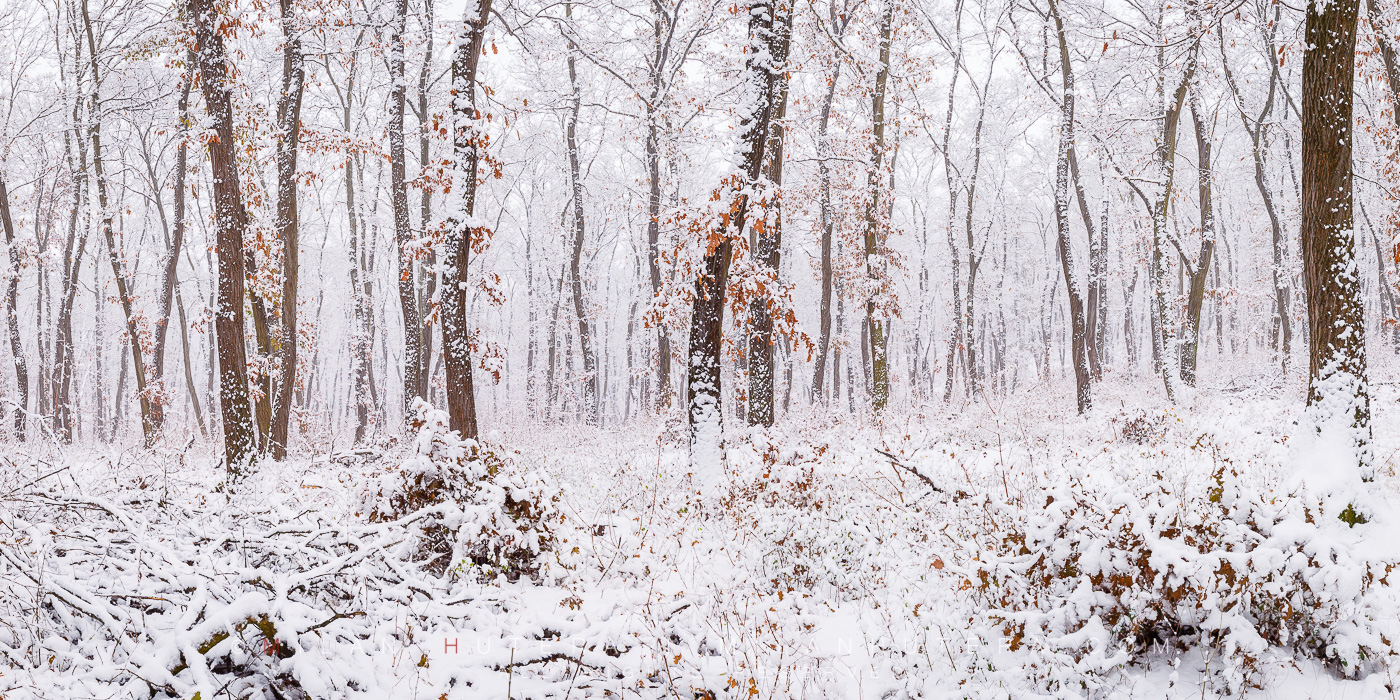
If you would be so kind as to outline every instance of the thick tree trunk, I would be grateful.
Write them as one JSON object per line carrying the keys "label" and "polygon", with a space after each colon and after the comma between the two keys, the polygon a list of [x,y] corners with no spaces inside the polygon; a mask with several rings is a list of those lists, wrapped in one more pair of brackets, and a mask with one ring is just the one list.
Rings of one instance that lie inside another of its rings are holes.
{"label": "thick tree trunk", "polygon": [[1372,458],[1369,391],[1366,384],[1365,325],[1361,283],[1356,267],[1353,207],[1352,131],[1354,63],[1359,0],[1335,0],[1324,5],[1310,2],[1307,8],[1302,83],[1302,245],[1304,278],[1309,319],[1310,379],[1307,404],[1309,416],[1319,434],[1333,447],[1352,451],[1346,459],[1359,467],[1363,478],[1370,478]]}
{"label": "thick tree trunk", "polygon": [[474,239],[480,235],[474,216],[477,183],[478,149],[476,97],[476,76],[492,0],[477,0],[465,8],[452,65],[452,107],[454,122],[454,152],[452,198],[447,225],[449,233],[445,248],[442,296],[442,323],[443,347],[450,429],[460,432],[463,438],[475,439],[478,435],[471,357],[471,333],[467,318],[467,280],[469,259]]}
{"label": "thick tree trunk", "polygon": [[187,16],[191,18],[198,47],[197,56],[207,110],[212,118],[214,136],[208,143],[213,179],[213,194],[215,211],[218,282],[214,319],[218,346],[221,403],[225,444],[226,465],[233,479],[241,477],[256,456],[256,434],[249,397],[246,354],[244,347],[244,272],[243,235],[247,222],[237,167],[237,148],[227,74],[227,58],[223,37],[216,31],[220,20],[212,0],[188,0]]}

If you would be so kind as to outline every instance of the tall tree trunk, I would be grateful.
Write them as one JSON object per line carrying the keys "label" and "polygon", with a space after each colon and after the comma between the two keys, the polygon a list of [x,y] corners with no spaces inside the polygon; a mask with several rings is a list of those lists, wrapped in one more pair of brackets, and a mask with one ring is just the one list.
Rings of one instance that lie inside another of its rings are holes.
{"label": "tall tree trunk", "polygon": [[[1199,39],[1195,38],[1187,49],[1186,61],[1181,78],[1169,102],[1164,105],[1162,134],[1158,142],[1156,165],[1161,183],[1150,206],[1152,221],[1152,247],[1149,278],[1152,292],[1153,336],[1154,361],[1158,362],[1168,399],[1175,402],[1178,378],[1178,365],[1172,361],[1168,353],[1177,347],[1166,316],[1167,311],[1165,274],[1168,216],[1174,180],[1178,129],[1182,110],[1197,64]],[[1148,198],[1139,191],[1139,195],[1146,203]],[[1165,72],[1166,67],[1163,63],[1159,68]]]}
{"label": "tall tree trunk", "polygon": [[389,98],[390,116],[388,128],[391,191],[398,264],[398,289],[404,333],[403,366],[403,395],[405,420],[411,419],[414,399],[425,398],[421,392],[425,370],[423,366],[423,325],[419,310],[415,271],[417,252],[411,228],[406,180],[404,120],[406,101],[405,56],[405,36],[408,7],[408,0],[396,0],[395,13],[391,25],[389,72],[392,86]]}
{"label": "tall tree trunk", "polygon": [[749,371],[747,424],[771,427],[774,421],[775,372],[774,317],[778,310],[768,305],[780,282],[782,237],[782,181],[784,153],[784,127],[782,121],[785,117],[788,95],[788,81],[785,73],[791,36],[791,13],[783,13],[775,19],[773,31],[778,35],[775,44],[779,52],[772,57],[774,65],[781,73],[766,152],[763,176],[770,182],[764,216],[751,227],[751,249],[758,267],[766,277],[765,286],[772,293],[756,295],[750,304]]}
{"label": "tall tree trunk", "polygon": [[1075,84],[1071,67],[1067,36],[1056,0],[1048,0],[1058,40],[1061,67],[1062,87],[1061,108],[1062,118],[1055,188],[1055,210],[1058,236],[1057,243],[1063,276],[1065,280],[1070,313],[1072,361],[1075,373],[1077,407],[1080,414],[1090,409],[1092,404],[1090,363],[1088,356],[1091,339],[1088,332],[1084,296],[1077,277],[1070,238],[1069,202],[1071,182],[1071,156],[1074,152],[1074,124]]}
{"label": "tall tree trunk", "polygon": [[243,235],[247,222],[237,166],[237,146],[227,74],[227,57],[223,37],[217,30],[220,20],[212,0],[188,0],[187,16],[191,18],[198,48],[196,53],[202,80],[201,85],[207,108],[213,122],[214,138],[208,141],[213,180],[213,194],[215,210],[218,283],[214,317],[217,338],[226,465],[232,478],[238,479],[250,465],[256,454],[256,436],[249,396],[246,355],[244,347],[244,274]]}
{"label": "tall tree trunk", "polygon": [[[831,349],[832,321],[832,298],[834,282],[833,252],[834,214],[832,200],[830,159],[833,157],[829,133],[834,100],[840,78],[843,59],[839,52],[834,57],[834,62],[821,108],[817,139],[820,198],[821,250],[821,284],[820,325],[817,362],[813,378],[813,397],[826,397],[826,373],[827,359]],[[829,23],[835,30],[834,42],[839,46],[854,13],[838,15],[834,4],[829,5]],[[839,376],[833,371],[833,383],[839,387]]]}
{"label": "tall tree trunk", "polygon": [[705,242],[705,254],[695,284],[691,324],[687,389],[687,412],[690,429],[690,455],[692,465],[710,470],[721,469],[724,461],[722,442],[722,386],[720,369],[726,289],[734,237],[745,233],[749,211],[749,188],[760,179],[782,79],[782,69],[771,58],[782,54],[780,33],[776,28],[784,25],[792,9],[781,0],[751,0],[749,13],[747,54],[744,71],[747,99],[739,121],[741,172],[725,196],[731,205],[724,223]]}
{"label": "tall tree trunk", "polygon": [[[186,57],[187,69],[180,88],[180,95],[177,105],[180,126],[177,139],[174,191],[174,213],[173,232],[168,245],[167,256],[164,260],[158,313],[152,352],[152,382],[159,390],[159,398],[152,403],[152,421],[156,430],[161,430],[164,422],[164,402],[169,398],[164,386],[165,370],[165,349],[171,317],[171,306],[178,283],[177,274],[178,262],[184,239],[186,220],[184,189],[188,162],[189,96],[194,76],[194,57],[192,52]],[[165,218],[163,207],[159,207],[163,224]],[[152,184],[156,182],[152,168],[151,176]],[[159,192],[155,195],[159,206]]]}
{"label": "tall tree trunk", "polygon": [[474,217],[477,183],[478,149],[476,97],[476,76],[490,14],[491,0],[478,0],[465,8],[452,65],[452,108],[454,120],[454,150],[452,200],[447,228],[449,235],[446,243],[442,291],[442,333],[450,428],[459,432],[463,438],[476,439],[478,430],[471,362],[471,332],[468,325],[466,291],[469,259],[474,238],[480,235]]}
{"label": "tall tree trunk", "polygon": [[1354,64],[1359,0],[1336,0],[1327,4],[1309,3],[1306,16],[1302,84],[1302,244],[1304,277],[1309,320],[1310,378],[1307,404],[1310,421],[1329,447],[1352,451],[1346,460],[1359,467],[1363,479],[1370,479],[1372,459],[1369,392],[1366,383],[1365,327],[1361,283],[1356,267],[1353,203],[1352,128]]}
{"label": "tall tree trunk", "polygon": [[[870,198],[865,215],[864,249],[866,272],[877,290],[885,273],[881,250],[888,233],[888,224],[881,200],[881,191],[885,166],[885,140],[886,124],[884,104],[890,68],[890,54],[893,26],[894,0],[886,0],[879,28],[879,66],[872,95],[872,120],[873,140],[869,179]],[[872,379],[872,406],[877,414],[883,411],[887,404],[889,395],[889,377],[886,347],[886,321],[881,310],[877,313],[876,291],[866,299],[866,326],[870,355],[869,369]],[[887,194],[893,198],[893,190]]]}
{"label": "tall tree trunk", "polygon": [[29,383],[26,355],[21,339],[18,321],[17,292],[21,262],[15,235],[4,172],[0,172],[0,222],[3,226],[6,244],[8,248],[11,273],[5,296],[5,313],[11,352],[14,364],[18,397],[13,414],[15,438],[22,442],[25,438],[28,405]]}
{"label": "tall tree trunk", "polygon": [[[434,0],[424,0],[424,14],[422,18],[422,27],[425,43],[425,54],[420,68],[418,84],[419,152],[419,162],[424,182],[421,187],[420,210],[421,230],[427,235],[432,217],[431,202],[432,190],[427,181],[430,168],[430,142],[431,116],[428,111],[428,95],[433,59],[434,37]],[[420,395],[430,399],[430,374],[428,369],[432,363],[434,342],[433,325],[427,321],[432,315],[431,306],[436,298],[437,275],[428,271],[436,268],[436,252],[430,248],[426,253],[426,260],[422,275],[425,279],[419,305],[419,315],[423,322],[420,382],[418,389]]]}
{"label": "tall tree trunk", "polygon": [[276,152],[278,176],[277,220],[278,236],[283,248],[281,315],[280,372],[269,446],[271,456],[278,460],[285,459],[289,440],[289,425],[297,374],[298,325],[297,286],[299,275],[299,221],[297,203],[297,172],[301,107],[305,75],[301,43],[301,31],[295,11],[294,0],[280,0],[281,20],[285,39],[283,61],[282,94],[278,104],[278,127],[280,134]]}
{"label": "tall tree trunk", "polygon": [[[80,227],[80,213],[86,205],[86,140],[81,137],[79,123],[81,100],[74,99],[71,114],[73,139],[68,130],[64,130],[63,139],[74,190],[63,263],[62,296],[56,323],[56,329],[53,389],[57,432],[61,443],[71,443],[74,437],[74,418],[71,399],[74,363],[72,316],[78,285],[78,277],[89,231],[84,217]],[[76,141],[77,163],[72,162],[72,141]]]}
{"label": "tall tree trunk", "polygon": [[100,113],[99,80],[99,64],[93,30],[86,0],[81,5],[93,83],[89,110],[92,120],[89,125],[94,173],[101,213],[101,225],[114,275],[120,304],[125,318],[127,334],[134,367],[136,386],[140,406],[144,443],[148,448],[154,444],[156,437],[150,398],[147,391],[145,369],[140,341],[140,333],[133,307],[133,296],[122,264],[113,224],[113,209],[109,200],[101,146],[101,122],[95,117]]}
{"label": "tall tree trunk", "polygon": [[1197,358],[1200,330],[1200,321],[1207,278],[1211,266],[1217,231],[1217,223],[1213,209],[1211,144],[1200,109],[1199,99],[1193,90],[1190,105],[1197,146],[1198,192],[1201,233],[1201,248],[1194,265],[1182,255],[1182,265],[1189,277],[1189,289],[1181,352],[1181,378],[1189,386],[1195,386],[1197,377]]}
{"label": "tall tree trunk", "polygon": [[[568,43],[567,67],[570,87],[569,110],[565,117],[565,137],[571,187],[572,241],[569,273],[572,300],[577,325],[585,378],[584,382],[583,413],[588,423],[596,425],[599,419],[599,368],[584,296],[584,283],[581,273],[581,262],[585,236],[585,222],[582,178],[577,139],[577,126],[581,104],[581,93],[578,80],[576,61],[577,48],[571,38]],[[565,22],[572,20],[572,2],[565,2]]]}

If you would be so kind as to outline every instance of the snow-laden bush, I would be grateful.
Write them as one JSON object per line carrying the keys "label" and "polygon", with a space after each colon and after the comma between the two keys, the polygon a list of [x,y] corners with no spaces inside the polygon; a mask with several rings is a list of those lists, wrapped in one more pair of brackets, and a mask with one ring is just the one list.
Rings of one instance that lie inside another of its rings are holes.
{"label": "snow-laden bush", "polygon": [[[1360,534],[1304,497],[1244,484],[1228,460],[1219,460],[1209,477],[1171,480],[1158,471],[1125,481],[1122,474],[1086,471],[1036,485],[1014,501],[986,497],[965,504],[973,539],[982,544],[967,552],[968,577],[961,586],[985,606],[983,634],[1006,638],[1011,651],[1026,651],[1025,672],[1045,690],[1089,688],[1112,671],[1159,651],[1209,650],[1225,685],[1235,692],[1250,680],[1266,650],[1280,648],[1323,661],[1352,677],[1394,653],[1393,642],[1383,632],[1387,609],[1379,600],[1394,562],[1372,560],[1359,544]],[[1203,437],[1194,449],[1213,450]]]}
{"label": "snow-laden bush", "polygon": [[523,574],[536,578],[540,572],[540,557],[553,543],[548,525],[560,519],[553,505],[557,495],[548,492],[539,477],[510,469],[494,450],[474,440],[462,440],[448,429],[448,414],[416,398],[410,427],[418,433],[412,444],[414,453],[379,478],[377,485],[365,493],[363,507],[372,523],[396,520],[426,508],[443,507],[418,526],[416,558],[435,574],[471,572],[485,581],[502,575],[513,581]]}

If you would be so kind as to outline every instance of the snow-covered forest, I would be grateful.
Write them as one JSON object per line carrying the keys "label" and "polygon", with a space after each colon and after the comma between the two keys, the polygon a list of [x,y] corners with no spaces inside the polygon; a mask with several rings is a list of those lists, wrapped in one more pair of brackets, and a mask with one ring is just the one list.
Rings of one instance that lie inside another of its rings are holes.
{"label": "snow-covered forest", "polygon": [[284,0],[0,0],[0,698],[961,698],[1394,697],[1400,667],[1400,399],[1400,0]]}

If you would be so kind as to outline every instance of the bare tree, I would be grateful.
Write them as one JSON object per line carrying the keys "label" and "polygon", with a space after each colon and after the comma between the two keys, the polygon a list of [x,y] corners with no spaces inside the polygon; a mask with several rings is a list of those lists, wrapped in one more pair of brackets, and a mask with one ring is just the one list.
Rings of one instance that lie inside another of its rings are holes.
{"label": "bare tree", "polygon": [[124,265],[114,226],[115,203],[110,200],[108,181],[105,173],[101,137],[102,115],[100,91],[102,81],[99,67],[98,50],[87,2],[83,0],[81,10],[88,51],[92,83],[90,98],[88,133],[91,142],[94,177],[97,188],[101,225],[115,279],[119,302],[126,322],[126,332],[132,358],[145,444],[150,447],[156,441],[156,426],[152,416],[151,400],[147,388],[147,379],[141,344],[141,334],[133,308],[134,296]]}
{"label": "bare tree", "polygon": [[297,320],[297,287],[299,275],[299,221],[297,205],[297,167],[300,138],[300,120],[305,73],[304,59],[301,46],[301,29],[294,0],[280,0],[281,22],[284,35],[281,95],[277,107],[277,126],[279,137],[276,148],[277,186],[277,233],[283,249],[280,352],[281,368],[269,443],[270,453],[274,459],[284,459],[287,451],[293,394],[297,381],[297,350],[299,338]]}

